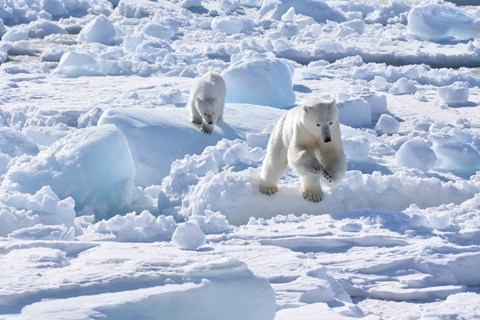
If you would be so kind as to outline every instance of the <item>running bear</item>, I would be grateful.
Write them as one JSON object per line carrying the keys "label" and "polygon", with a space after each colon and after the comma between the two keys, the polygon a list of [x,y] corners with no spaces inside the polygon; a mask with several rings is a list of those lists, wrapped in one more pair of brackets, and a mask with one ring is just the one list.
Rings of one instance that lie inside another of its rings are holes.
{"label": "running bear", "polygon": [[303,192],[303,196],[307,201],[317,202],[322,201],[323,193],[320,182],[320,175],[330,182],[337,182],[342,178],[346,170],[346,157],[342,146],[340,127],[338,119],[338,111],[335,101],[327,102],[319,100],[314,100],[302,106],[295,107],[282,116],[276,124],[270,137],[265,158],[264,158],[260,174],[260,191],[268,195],[272,195],[278,191],[278,183],[289,164],[301,176]]}
{"label": "running bear", "polygon": [[201,130],[206,133],[209,134],[213,132],[214,127],[218,121],[222,120],[224,111],[226,89],[226,85],[224,80],[220,74],[210,71],[203,76],[197,79],[194,84],[189,99],[189,103],[191,110],[191,121],[195,124],[201,124]]}

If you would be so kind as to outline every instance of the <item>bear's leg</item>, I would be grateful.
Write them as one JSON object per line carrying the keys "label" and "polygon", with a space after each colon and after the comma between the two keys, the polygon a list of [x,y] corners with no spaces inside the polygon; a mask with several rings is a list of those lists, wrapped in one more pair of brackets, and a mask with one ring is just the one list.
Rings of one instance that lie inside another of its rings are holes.
{"label": "bear's leg", "polygon": [[321,161],[325,171],[324,175],[327,181],[332,182],[338,182],[345,175],[346,169],[346,158],[343,150],[332,150],[321,155]]}
{"label": "bear's leg", "polygon": [[287,159],[285,155],[280,154],[279,152],[275,152],[275,153],[271,155],[267,153],[262,165],[262,171],[261,169],[259,189],[263,193],[269,195],[275,194],[278,190],[278,183],[280,179],[285,171],[288,165]]}
{"label": "bear's leg", "polygon": [[323,192],[320,183],[320,178],[318,174],[313,174],[315,175],[306,175],[302,176],[302,180],[303,196],[306,200],[316,203],[321,201],[323,197]]}
{"label": "bear's leg", "polygon": [[316,157],[313,151],[302,148],[296,147],[290,147],[288,151],[288,160],[292,167],[296,170],[299,175],[303,176],[321,173],[323,169],[321,164]]}
{"label": "bear's leg", "polygon": [[202,124],[202,118],[197,109],[196,108],[195,103],[194,101],[190,101],[191,115],[191,122],[195,124]]}

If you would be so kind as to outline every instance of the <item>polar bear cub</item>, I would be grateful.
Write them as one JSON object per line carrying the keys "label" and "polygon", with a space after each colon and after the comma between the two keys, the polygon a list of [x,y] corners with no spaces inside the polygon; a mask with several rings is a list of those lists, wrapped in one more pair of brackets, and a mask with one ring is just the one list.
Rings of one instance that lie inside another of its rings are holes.
{"label": "polar bear cub", "polygon": [[272,195],[278,191],[278,182],[289,164],[301,177],[304,198],[313,202],[318,202],[322,200],[323,194],[320,182],[320,175],[330,182],[340,181],[346,170],[346,157],[342,146],[340,127],[338,119],[338,111],[335,101],[327,102],[319,100],[314,100],[302,106],[297,106],[290,110],[279,119],[274,128],[268,143],[266,155],[263,161],[260,176],[259,190],[268,195]]}
{"label": "polar bear cub", "polygon": [[191,121],[196,124],[201,124],[201,130],[206,133],[212,133],[215,125],[219,121],[223,118],[226,90],[226,85],[224,80],[220,74],[211,71],[196,80],[192,88],[189,99],[189,103],[191,110]]}

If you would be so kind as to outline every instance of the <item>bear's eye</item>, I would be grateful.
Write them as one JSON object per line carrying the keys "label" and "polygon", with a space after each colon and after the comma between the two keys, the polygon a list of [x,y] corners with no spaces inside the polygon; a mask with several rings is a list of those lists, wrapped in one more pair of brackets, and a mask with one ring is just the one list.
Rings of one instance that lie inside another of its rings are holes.
{"label": "bear's eye", "polygon": [[206,111],[205,113],[204,111],[204,115],[207,115]]}
{"label": "bear's eye", "polygon": [[320,124],[317,123],[316,126],[319,127],[320,127]]}
{"label": "bear's eye", "polygon": [[333,125],[333,122],[330,122],[330,125]]}

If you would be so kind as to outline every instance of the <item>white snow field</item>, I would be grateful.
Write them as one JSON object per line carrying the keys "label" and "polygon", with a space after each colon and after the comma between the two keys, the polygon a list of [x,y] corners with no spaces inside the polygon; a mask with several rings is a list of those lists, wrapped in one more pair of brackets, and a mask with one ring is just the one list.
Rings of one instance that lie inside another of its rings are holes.
{"label": "white snow field", "polygon": [[[480,9],[478,1],[408,0],[152,0],[0,0],[0,319],[164,319],[295,320],[344,319],[480,319]],[[269,197],[259,192],[257,176],[274,124],[289,108],[317,98],[336,99],[348,169],[343,179],[334,185],[322,180],[325,197],[319,204],[303,200],[298,174],[289,169],[281,179],[278,193]],[[194,79],[211,70],[223,75],[227,85],[225,115],[212,134],[205,134],[190,119],[187,101]]]}

